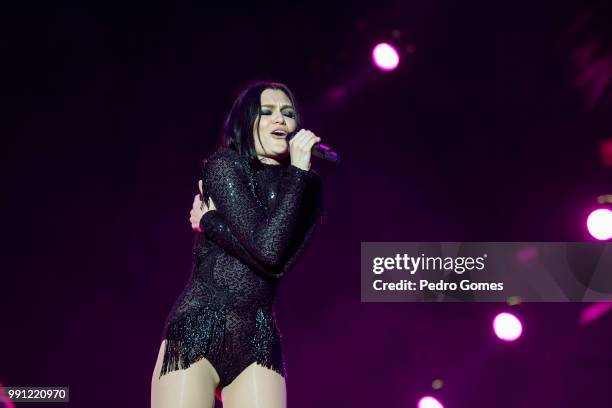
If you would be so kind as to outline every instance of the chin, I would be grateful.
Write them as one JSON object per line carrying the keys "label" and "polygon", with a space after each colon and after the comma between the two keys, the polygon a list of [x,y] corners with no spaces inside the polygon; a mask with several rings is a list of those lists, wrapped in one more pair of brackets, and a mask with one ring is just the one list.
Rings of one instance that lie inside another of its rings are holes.
{"label": "chin", "polygon": [[279,147],[281,146],[275,146],[270,149],[269,150],[275,158],[282,158],[288,156],[289,152],[289,150],[287,146]]}

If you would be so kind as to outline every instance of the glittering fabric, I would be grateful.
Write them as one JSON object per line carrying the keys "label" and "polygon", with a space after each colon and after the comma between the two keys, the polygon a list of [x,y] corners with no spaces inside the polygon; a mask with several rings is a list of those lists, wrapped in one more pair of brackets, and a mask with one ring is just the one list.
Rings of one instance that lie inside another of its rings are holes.
{"label": "glittering fabric", "polygon": [[219,388],[230,384],[240,372],[254,362],[286,376],[281,347],[281,337],[275,321],[273,303],[280,278],[291,268],[304,250],[322,213],[321,186],[319,177],[312,171],[305,171],[291,165],[259,165],[254,167],[235,151],[222,148],[206,161],[203,173],[204,198],[213,200],[217,210],[209,211],[201,219],[202,234],[197,234],[194,247],[192,273],[183,291],[175,303],[167,319],[163,335],[167,342],[160,376],[172,371],[185,368],[204,357],[214,366],[220,378]]}

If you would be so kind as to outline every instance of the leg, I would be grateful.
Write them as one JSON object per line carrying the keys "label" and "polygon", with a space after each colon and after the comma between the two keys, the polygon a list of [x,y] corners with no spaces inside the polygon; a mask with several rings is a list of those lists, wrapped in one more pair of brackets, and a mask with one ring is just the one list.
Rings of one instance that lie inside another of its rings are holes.
{"label": "leg", "polygon": [[216,371],[207,359],[203,358],[186,369],[173,371],[165,374],[159,379],[166,343],[165,339],[161,345],[158,355],[152,378],[151,387],[151,408],[213,408],[215,400],[215,389],[219,382],[219,377]]}
{"label": "leg", "polygon": [[222,399],[224,408],[286,408],[286,393],[285,380],[279,373],[255,363],[253,363],[244,370],[227,386],[222,389]]}

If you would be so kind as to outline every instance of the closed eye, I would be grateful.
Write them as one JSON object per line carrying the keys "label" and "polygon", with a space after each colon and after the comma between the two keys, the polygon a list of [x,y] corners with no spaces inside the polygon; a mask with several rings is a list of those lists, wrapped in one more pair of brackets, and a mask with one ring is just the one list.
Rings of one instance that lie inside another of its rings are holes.
{"label": "closed eye", "polygon": [[[284,115],[291,118],[295,118],[295,112],[291,111],[284,111],[283,114]],[[262,115],[271,115],[272,113],[271,111],[267,110],[261,110],[260,113]]]}

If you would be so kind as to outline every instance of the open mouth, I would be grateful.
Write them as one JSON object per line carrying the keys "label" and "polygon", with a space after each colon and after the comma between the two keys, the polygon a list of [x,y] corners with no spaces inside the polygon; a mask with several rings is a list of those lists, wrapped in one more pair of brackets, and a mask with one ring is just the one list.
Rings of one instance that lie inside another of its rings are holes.
{"label": "open mouth", "polygon": [[278,138],[283,138],[283,139],[287,136],[287,132],[285,132],[281,130],[275,130],[271,132],[271,134]]}

